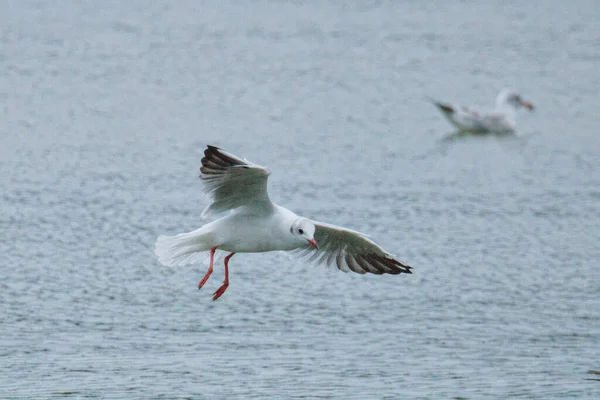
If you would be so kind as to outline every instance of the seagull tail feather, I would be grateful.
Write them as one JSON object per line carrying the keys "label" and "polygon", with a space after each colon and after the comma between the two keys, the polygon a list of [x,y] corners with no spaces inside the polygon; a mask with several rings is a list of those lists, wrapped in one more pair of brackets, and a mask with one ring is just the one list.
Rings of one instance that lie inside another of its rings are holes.
{"label": "seagull tail feather", "polygon": [[154,252],[160,263],[166,266],[179,266],[193,264],[203,263],[208,256],[212,241],[212,235],[202,227],[192,232],[183,233],[172,236],[159,236],[155,244],[155,248]]}

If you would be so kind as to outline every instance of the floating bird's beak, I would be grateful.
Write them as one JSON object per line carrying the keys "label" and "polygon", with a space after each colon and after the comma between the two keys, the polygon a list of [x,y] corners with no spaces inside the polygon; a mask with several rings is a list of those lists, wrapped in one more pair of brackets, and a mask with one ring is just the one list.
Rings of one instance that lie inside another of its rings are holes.
{"label": "floating bird's beak", "polygon": [[534,106],[532,103],[526,100],[522,100],[521,103],[522,105],[531,111],[532,109],[533,111],[535,107]]}
{"label": "floating bird's beak", "polygon": [[307,240],[309,244],[313,246],[314,248],[318,250],[319,248],[318,244],[317,243],[314,238],[313,239],[309,239]]}

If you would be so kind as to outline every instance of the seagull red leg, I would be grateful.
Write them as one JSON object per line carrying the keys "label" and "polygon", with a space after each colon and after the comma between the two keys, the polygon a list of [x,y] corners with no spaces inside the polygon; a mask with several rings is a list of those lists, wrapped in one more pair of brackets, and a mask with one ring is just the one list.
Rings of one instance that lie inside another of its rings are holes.
{"label": "seagull red leg", "polygon": [[210,257],[209,268],[205,275],[199,283],[198,288],[199,289],[201,289],[211,275],[213,271],[213,269],[214,255],[217,248],[217,246],[215,246],[210,249]]}
{"label": "seagull red leg", "polygon": [[221,297],[228,287],[229,283],[228,272],[228,265],[229,259],[236,253],[234,252],[231,253],[225,257],[224,261],[225,273],[225,278],[223,284],[217,289],[213,295],[213,301],[219,299],[217,298]]}

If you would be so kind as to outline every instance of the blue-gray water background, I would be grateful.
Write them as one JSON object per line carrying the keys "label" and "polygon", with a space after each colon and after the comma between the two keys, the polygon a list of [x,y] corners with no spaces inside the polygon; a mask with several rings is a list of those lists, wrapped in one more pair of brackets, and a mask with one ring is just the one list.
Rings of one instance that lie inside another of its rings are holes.
{"label": "blue-gray water background", "polygon": [[[9,1],[0,3],[0,318],[0,398],[250,398],[591,399],[600,397],[600,384],[587,370],[600,369],[600,114],[600,4],[596,1],[497,2],[387,1],[378,2],[198,1]],[[235,256],[231,263],[231,287],[217,303],[209,297],[223,279],[221,264],[203,291],[195,289],[206,268],[204,264],[174,269],[160,266],[152,253],[155,236],[193,230],[203,223],[198,214],[206,203],[197,174],[204,145],[212,144],[271,168],[270,197],[301,215],[367,232],[385,248],[414,267],[414,275],[363,276],[306,264],[280,253]],[[536,113],[519,113],[517,136],[442,139],[453,130],[425,97],[486,106],[505,85],[516,89],[538,106]]]}

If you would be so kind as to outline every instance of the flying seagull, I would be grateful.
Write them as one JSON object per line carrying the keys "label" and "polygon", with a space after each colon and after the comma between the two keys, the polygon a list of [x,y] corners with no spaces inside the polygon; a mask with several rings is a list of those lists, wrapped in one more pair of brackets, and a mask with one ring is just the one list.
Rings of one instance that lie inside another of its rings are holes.
{"label": "flying seagull", "polygon": [[411,273],[411,267],[398,260],[363,234],[349,229],[304,218],[271,201],[267,192],[267,181],[270,174],[270,169],[239,158],[216,147],[210,145],[205,149],[200,170],[205,192],[211,197],[211,203],[202,211],[202,216],[229,211],[228,215],[207,224],[194,231],[173,236],[159,236],[155,245],[155,253],[161,263],[166,266],[187,265],[203,261],[209,251],[209,268],[197,287],[201,289],[212,273],[216,250],[230,253],[224,258],[225,280],[212,296],[214,301],[224,294],[229,284],[228,262],[235,253],[243,253],[298,250],[302,256],[308,256],[309,260],[328,265],[335,265],[344,272],[352,271],[357,273],[390,274]]}
{"label": "flying seagull", "polygon": [[531,111],[535,108],[530,101],[525,100],[517,93],[508,89],[503,89],[498,95],[495,102],[495,108],[492,110],[479,110],[474,108],[451,104],[437,101],[433,99],[429,99],[432,103],[438,107],[442,113],[458,130],[463,132],[486,133],[510,133],[515,131],[516,125],[516,110],[521,107],[525,107]]}

